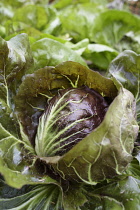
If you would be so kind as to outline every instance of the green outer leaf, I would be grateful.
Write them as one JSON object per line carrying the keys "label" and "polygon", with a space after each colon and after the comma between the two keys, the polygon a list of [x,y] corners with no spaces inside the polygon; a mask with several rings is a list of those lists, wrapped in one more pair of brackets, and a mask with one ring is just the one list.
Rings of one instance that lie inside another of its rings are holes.
{"label": "green outer leaf", "polygon": [[135,105],[134,98],[132,94],[127,90],[121,87],[118,96],[114,99],[109,108],[102,123],[93,131],[75,146],[60,159],[57,164],[53,165],[53,166],[60,174],[64,179],[73,179],[78,181],[82,181],[89,184],[94,184],[99,181],[107,179],[120,174],[124,171],[129,162],[131,162],[132,158],[132,151],[134,146],[134,142],[137,136],[138,131],[138,127],[137,123],[135,119],[135,114],[133,110]]}
{"label": "green outer leaf", "polygon": [[63,202],[64,210],[78,210],[82,209],[80,207],[84,205],[87,201],[86,195],[84,193],[83,186],[81,185],[76,185],[74,182],[74,185],[72,184],[69,185],[69,189],[68,190],[64,192],[63,197]]}
{"label": "green outer leaf", "polygon": [[14,21],[10,20],[12,21],[7,21],[5,25],[6,29],[6,36],[5,40],[8,40],[15,36],[15,35],[23,33],[29,34],[27,35],[33,38],[32,39],[34,38],[39,39],[42,34],[40,31],[22,22],[18,21]]}
{"label": "green outer leaf", "polygon": [[[18,87],[21,82],[22,77],[25,73],[27,69],[29,69],[33,62],[29,44],[28,36],[25,34],[21,34],[14,37],[8,41],[7,42],[2,39],[1,38],[0,49],[1,58],[0,65],[0,92],[2,92],[2,96],[4,98],[6,102],[8,106],[13,108],[14,107],[10,104],[14,102],[12,101],[11,103],[11,99],[14,93],[14,96],[16,92]],[[5,95],[5,99],[3,96],[4,95]]]}
{"label": "green outer leaf", "polygon": [[[2,124],[5,129],[12,134],[17,137],[18,135],[18,133],[19,127],[15,117],[11,110],[4,100],[0,99],[0,124]],[[2,136],[2,135],[1,133],[0,136],[0,140]]]}
{"label": "green outer leaf", "polygon": [[[33,163],[34,159],[32,158],[33,154],[33,149],[32,147],[21,140],[15,137],[2,127],[1,123],[0,126],[0,132],[1,136],[0,141],[0,172],[4,177],[7,184],[15,188],[20,188],[24,185],[29,184],[33,184],[52,183],[56,183],[56,181],[47,176],[41,177],[38,174],[33,166]],[[26,152],[24,151],[27,150]]]}
{"label": "green outer leaf", "polygon": [[140,152],[136,157],[135,156],[129,165],[127,169],[127,173],[135,178],[140,180],[140,160],[137,158],[140,158]]}
{"label": "green outer leaf", "polygon": [[82,55],[82,54],[85,50],[87,47],[89,43],[89,39],[86,38],[84,39],[79,42],[75,44],[74,44],[71,42],[68,41],[64,44],[76,52],[77,54]]}
{"label": "green outer leaf", "polygon": [[3,210],[19,210],[23,209],[30,210],[32,209],[37,210],[41,209],[42,210],[51,209],[58,210],[62,209],[62,192],[61,187],[58,186],[54,184],[43,184],[45,185],[28,186],[28,189],[27,186],[23,188],[24,191],[22,193],[22,189],[19,190],[17,190],[13,188],[8,189],[10,188],[8,186],[4,185],[0,188],[4,191],[9,189],[12,194],[12,190],[14,194],[17,192],[17,195],[13,196],[15,197],[7,198],[7,196],[3,198],[0,198],[0,205]]}
{"label": "green outer leaf", "polygon": [[126,50],[118,55],[111,63],[109,67],[109,73],[120,82],[123,86],[124,87],[132,92],[135,97],[136,101],[137,109],[137,120],[140,126],[140,55],[139,55],[132,51],[128,50]]}
{"label": "green outer leaf", "polygon": [[131,91],[136,98],[139,93],[139,89],[140,75],[140,55],[139,55],[134,52],[129,50],[125,50],[125,51],[119,54],[111,63],[109,67],[109,73],[114,77],[120,82],[122,83],[123,87]]}
{"label": "green outer leaf", "polygon": [[0,62],[0,91],[1,99],[2,97],[5,101],[9,100],[7,98],[7,84],[5,84],[6,80],[5,82],[5,60],[7,59],[9,51],[6,41],[0,37],[0,59],[1,57]]}
{"label": "green outer leaf", "polygon": [[25,186],[18,190],[10,187],[1,182],[0,185],[1,192],[0,205],[4,210],[9,209],[29,209],[37,209],[41,208],[42,210],[50,209],[55,209],[73,210],[82,209],[80,210],[95,209],[114,210],[118,209],[122,210],[122,209],[126,210],[130,208],[133,209],[139,210],[140,204],[140,181],[131,176],[122,180],[110,182],[111,183],[106,183],[106,182],[95,185],[97,186],[84,185],[70,185],[68,189],[62,194],[61,189],[59,186],[51,184],[47,184],[32,186]]}
{"label": "green outer leaf", "polygon": [[112,48],[105,45],[97,44],[89,44],[85,51],[84,50],[83,57],[86,59],[92,61],[93,65],[94,65],[102,69],[108,69],[108,67],[110,63],[118,54],[118,52]]}
{"label": "green outer leaf", "polygon": [[0,42],[0,54],[1,58],[0,63],[0,112],[0,122],[2,125],[2,127],[12,134],[18,138],[18,135],[20,135],[19,126],[17,122],[17,120],[13,112],[11,111],[13,110],[15,105],[13,100],[13,96],[16,94],[19,84],[20,86],[22,76],[24,75],[27,70],[32,64],[32,57],[29,44],[28,36],[25,34],[22,34],[18,35],[6,42],[1,37]]}
{"label": "green outer leaf", "polygon": [[86,193],[88,201],[87,202],[84,206],[85,207],[81,207],[81,210],[93,209],[96,210],[100,209],[103,210],[125,210],[132,209],[139,210],[140,206],[140,180],[135,178],[131,176],[129,176],[129,177],[119,181],[115,182],[115,181],[108,184],[105,183],[97,185],[94,187],[88,186],[85,188],[87,193]]}
{"label": "green outer leaf", "polygon": [[55,66],[65,61],[73,61],[78,62],[86,66],[86,64],[82,57],[68,47],[61,43],[55,40],[48,38],[43,38],[33,43],[32,47],[32,51],[35,63],[35,69],[38,69],[47,66]]}

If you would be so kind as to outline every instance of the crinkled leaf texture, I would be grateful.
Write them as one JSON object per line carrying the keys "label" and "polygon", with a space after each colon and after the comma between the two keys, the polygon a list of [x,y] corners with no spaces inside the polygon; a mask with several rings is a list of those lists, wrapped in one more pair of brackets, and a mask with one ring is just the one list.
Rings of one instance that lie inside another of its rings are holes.
{"label": "crinkled leaf texture", "polygon": [[135,119],[135,112],[132,111],[135,110],[135,102],[132,93],[122,87],[119,91],[118,96],[114,99],[109,108],[102,123],[94,130],[68,152],[59,160],[55,167],[56,170],[62,175],[64,179],[72,179],[82,181],[86,183],[93,184],[99,181],[111,178],[122,173],[125,169],[128,164],[132,159],[132,151],[134,147],[134,142],[137,136],[139,128]]}
{"label": "crinkled leaf texture", "polygon": [[125,51],[119,54],[111,63],[109,69],[110,74],[120,82],[123,86],[124,87],[132,92],[135,97],[136,101],[137,109],[137,119],[139,126],[140,124],[140,55],[139,55],[134,52],[129,50],[125,50]]}

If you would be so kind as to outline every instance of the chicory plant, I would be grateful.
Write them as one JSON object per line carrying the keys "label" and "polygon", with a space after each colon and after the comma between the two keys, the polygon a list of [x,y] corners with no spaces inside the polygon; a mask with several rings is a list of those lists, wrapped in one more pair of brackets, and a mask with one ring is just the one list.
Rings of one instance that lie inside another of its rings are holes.
{"label": "chicory plant", "polygon": [[[74,61],[67,61],[55,66],[45,66],[42,68],[34,70],[32,53],[25,33],[7,42],[1,38],[0,87],[0,155],[1,193],[0,204],[3,209],[65,209],[69,210],[74,209],[96,209],[105,207],[106,210],[110,204],[112,208],[127,209],[128,205],[138,210],[139,204],[139,188],[140,182],[138,178],[139,158],[138,147],[134,158],[134,146],[139,144],[139,113],[140,108],[139,83],[140,79],[139,74],[139,70],[140,56],[131,51],[125,51],[118,56],[111,64],[109,68],[108,77],[103,76],[97,72],[90,69],[86,66]],[[123,191],[123,196],[118,197]],[[133,195],[132,192],[131,185],[133,188]]]}

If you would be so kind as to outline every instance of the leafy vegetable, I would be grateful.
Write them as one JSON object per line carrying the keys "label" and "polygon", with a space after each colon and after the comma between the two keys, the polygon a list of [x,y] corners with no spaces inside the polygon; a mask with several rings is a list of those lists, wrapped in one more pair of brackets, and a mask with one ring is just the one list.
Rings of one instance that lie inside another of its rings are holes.
{"label": "leafy vegetable", "polygon": [[[93,29],[96,16],[104,9],[104,10],[106,9],[97,3],[93,2],[89,3],[90,2],[83,4],[70,5],[62,10],[63,11],[60,11],[59,17],[62,24],[62,33],[69,33],[72,37],[76,42],[81,40],[85,38],[87,38],[91,39],[91,37],[93,37],[92,29]],[[67,18],[67,22],[65,21]],[[79,23],[78,25],[77,27],[77,23]],[[78,21],[73,21],[76,20]]]}
{"label": "leafy vegetable", "polygon": [[[69,61],[58,65],[54,70],[54,67],[46,67],[38,70],[30,75],[26,75],[24,80],[19,89],[16,99],[16,103],[17,111],[24,127],[24,129],[32,142],[33,137],[35,134],[38,123],[38,118],[42,113],[45,108],[48,98],[54,96],[57,92],[58,89],[67,88],[71,87],[77,80],[79,88],[83,85],[89,86],[99,92],[111,98],[115,96],[117,91],[111,80],[103,77],[96,72],[90,70],[86,67],[81,65],[81,64]],[[32,84],[35,84],[33,89]],[[70,80],[73,81],[71,84]],[[76,79],[79,77],[79,80]]]}
{"label": "leafy vegetable", "polygon": [[[27,6],[18,9],[15,13],[13,19],[14,21],[18,21],[23,22],[29,25],[31,25],[39,29],[43,28],[47,24],[48,20],[47,14],[46,13],[45,8],[42,7],[37,5],[38,6],[34,5],[25,5]],[[26,16],[24,15],[26,12]],[[43,16],[40,16],[41,15]]]}
{"label": "leafy vegetable", "polygon": [[[94,41],[98,43],[105,44],[111,46],[116,49],[117,49],[117,45],[118,43],[127,32],[132,31],[130,30],[136,31],[140,30],[139,25],[139,17],[135,16],[127,11],[109,10],[111,11],[106,11],[101,13],[96,17],[93,28],[92,34],[96,35],[94,37],[93,35],[92,41]],[[99,32],[103,31],[102,32],[102,33]]]}
{"label": "leafy vegetable", "polygon": [[[132,153],[134,142],[137,136],[138,128],[135,118],[135,105],[133,96],[127,90],[120,88],[118,95],[111,104],[107,112],[104,120],[98,128],[92,132],[75,146],[61,158],[52,157],[47,159],[46,156],[54,154],[49,152],[50,148],[54,148],[53,143],[48,147],[47,137],[49,142],[53,136],[57,136],[57,126],[54,135],[53,130],[49,131],[49,125],[52,130],[51,123],[56,122],[48,116],[51,121],[47,121],[47,114],[43,115],[38,125],[38,116],[40,116],[42,112],[36,109],[38,107],[45,106],[46,101],[42,103],[42,101],[47,100],[46,97],[52,97],[56,88],[68,87],[75,83],[71,81],[78,81],[78,86],[84,84],[85,86],[85,76],[90,79],[86,79],[88,85],[92,88],[94,88],[100,92],[105,96],[113,99],[117,95],[117,90],[113,82],[77,63],[71,62],[66,62],[61,65],[59,65],[55,68],[41,69],[37,71],[34,75],[28,75],[23,82],[17,96],[18,109],[17,110],[24,129],[32,144],[34,144],[37,126],[39,126],[36,141],[36,146],[35,150],[40,157],[41,161],[48,163],[50,162],[55,169],[58,168],[60,175],[62,172],[64,178],[78,180],[80,179],[87,183],[93,184],[97,181],[112,177],[122,173],[127,165],[132,159]],[[85,167],[84,174],[82,172],[79,166],[83,163],[82,168]],[[52,103],[48,109],[51,113],[51,108],[55,109],[55,107]],[[31,79],[36,87],[33,92]],[[102,159],[110,160],[107,165]],[[77,70],[79,82],[75,76]],[[126,138],[129,143],[129,148],[126,142]],[[48,83],[43,83],[47,79]],[[123,122],[125,122],[125,127],[123,127]],[[46,136],[51,134],[51,138]],[[116,139],[121,139],[116,143]],[[92,150],[90,145],[94,145]],[[94,82],[92,82],[92,78],[94,78]],[[63,95],[60,94],[63,100]],[[56,115],[54,120],[57,120]],[[103,166],[101,168],[101,161]],[[52,100],[56,100],[53,97]],[[110,143],[111,147],[108,147]],[[85,144],[86,146],[86,152],[85,149]],[[60,118],[58,114],[58,119]],[[112,156],[110,157],[111,152]],[[122,157],[119,155],[122,154]]]}
{"label": "leafy vegetable", "polygon": [[[139,17],[127,11],[111,10],[107,8],[107,1],[84,0],[72,1],[57,0],[51,3],[47,0],[40,1],[36,0],[36,4],[31,1],[6,1],[2,0],[0,12],[1,21],[0,32],[0,85],[0,205],[2,209],[31,209],[81,210],[94,209],[114,210],[119,209],[140,209],[140,139],[139,128],[140,122],[139,77],[140,67],[139,46]],[[127,50],[119,54],[124,49],[131,49],[136,51]],[[95,69],[102,73],[101,76]]]}
{"label": "leafy vegetable", "polygon": [[[54,67],[45,67],[33,72],[33,68],[36,69],[38,65],[33,65],[31,69],[28,59],[31,58],[33,64],[34,53],[27,57],[20,57],[20,52],[23,52],[20,47],[23,40],[25,41],[28,51],[29,49],[29,43],[25,34],[21,34],[6,42],[2,38],[2,46],[4,45],[6,49],[2,55],[3,61],[1,64],[2,72],[6,72],[6,78],[1,76],[2,86],[2,107],[6,107],[3,115],[1,111],[2,118],[0,130],[0,171],[8,185],[18,189],[26,185],[31,185],[31,188],[25,193],[18,196],[1,201],[5,208],[9,209],[9,201],[14,208],[34,207],[39,199],[39,205],[43,208],[50,208],[53,201],[56,203],[55,209],[64,208],[71,209],[86,205],[89,205],[90,199],[86,189],[84,190],[85,185],[96,185],[99,181],[101,185],[103,180],[111,180],[122,176],[127,177],[128,171],[134,171],[128,166],[132,159],[132,153],[137,135],[138,131],[138,126],[135,117],[135,103],[133,95],[127,90],[121,86],[117,80],[103,77],[97,72],[93,71],[79,63],[72,61],[67,61]],[[71,126],[77,122],[71,119],[72,115],[69,115],[69,108],[76,105],[74,112],[74,119],[83,121],[85,124],[81,123],[81,129],[85,129],[86,124],[90,122],[92,126],[89,131],[85,130],[85,134],[81,136],[78,126]],[[4,64],[9,61],[8,56],[10,46],[19,51],[19,59],[15,59],[17,54],[13,52],[14,65],[9,66]],[[94,124],[84,118],[91,118],[86,111],[89,105],[91,110],[92,102],[98,118],[94,118]],[[65,124],[63,118],[70,116],[69,120],[71,129],[70,134],[66,132]],[[62,145],[62,150],[56,144],[69,139],[71,147],[67,148],[67,144]],[[50,147],[47,135],[53,135],[55,140],[62,132],[62,136],[54,142],[50,139],[52,142]],[[18,69],[22,70],[19,77],[15,70],[15,75],[8,71],[11,66],[14,72],[14,66]],[[68,106],[63,100],[71,99],[72,96],[79,103],[72,103],[68,101]],[[107,111],[101,112],[98,100],[102,100],[104,104],[103,106]],[[48,121],[50,113],[56,114],[50,110],[56,109],[57,116]],[[76,196],[77,192],[80,192],[78,199],[71,203],[70,200]],[[83,108],[83,118],[77,109],[79,105]],[[14,79],[14,83],[10,83],[6,86],[8,77]],[[9,106],[7,99],[9,91],[11,94],[9,100],[12,106]],[[71,190],[65,193],[64,187],[69,187]],[[20,68],[23,58],[24,58],[23,68]],[[58,109],[56,105],[62,99]],[[46,38],[42,41],[46,41],[52,41]],[[53,122],[55,125],[55,130],[53,132]],[[62,127],[56,125],[60,122]],[[75,184],[75,181],[81,183],[83,184]],[[19,198],[23,200],[18,204]],[[6,120],[11,124],[5,124]],[[63,112],[68,110],[68,114]],[[51,43],[57,43],[56,40]],[[21,79],[22,75],[26,76]],[[51,196],[46,199],[47,195]],[[73,137],[72,141],[69,137]],[[5,71],[2,70],[5,66]],[[62,131],[65,131],[64,136]]]}

